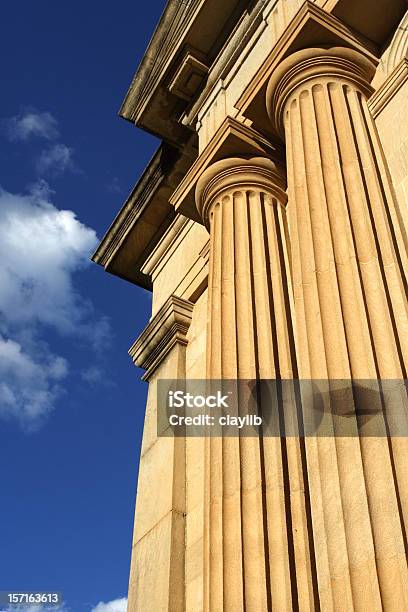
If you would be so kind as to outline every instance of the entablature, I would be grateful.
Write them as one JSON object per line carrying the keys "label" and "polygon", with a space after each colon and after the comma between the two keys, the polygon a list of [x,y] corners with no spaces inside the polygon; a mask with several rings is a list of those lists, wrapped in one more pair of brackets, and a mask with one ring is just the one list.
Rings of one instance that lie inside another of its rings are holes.
{"label": "entablature", "polygon": [[[282,15],[296,8],[299,0],[185,0],[169,0],[141,63],[136,72],[120,110],[120,115],[143,129],[156,135],[175,146],[181,146],[186,142],[202,103],[218,80],[227,74],[268,12],[281,6]],[[344,31],[361,40],[379,58],[384,46],[393,33],[406,9],[406,0],[306,0],[301,6],[295,19],[301,19],[305,12],[323,13],[332,16]],[[295,51],[310,45],[308,38],[309,32],[305,32],[302,39],[297,39]],[[282,35],[284,45],[286,32]],[[331,40],[328,44],[337,44]]]}
{"label": "entablature", "polygon": [[[356,50],[377,63],[385,44],[392,36],[406,8],[406,0],[329,0],[305,1],[263,61],[257,55],[255,76],[231,93],[232,98],[220,115],[218,124],[211,130],[197,159],[195,124],[204,104],[209,105],[209,95],[221,84],[221,89],[237,68],[235,64],[256,45],[257,28],[265,28],[266,19],[276,7],[289,5],[289,0],[169,0],[162,17],[121,108],[121,115],[145,130],[159,135],[163,142],[134,188],[93,256],[94,261],[104,266],[107,271],[148,289],[152,288],[151,277],[143,267],[178,213],[201,223],[194,201],[194,189],[199,176],[208,165],[228,156],[263,155],[274,159],[281,155],[266,109],[266,90],[271,75],[288,55],[311,46],[343,46]],[[399,76],[404,76],[406,68],[402,66]],[[299,0],[291,0],[293,9]]]}

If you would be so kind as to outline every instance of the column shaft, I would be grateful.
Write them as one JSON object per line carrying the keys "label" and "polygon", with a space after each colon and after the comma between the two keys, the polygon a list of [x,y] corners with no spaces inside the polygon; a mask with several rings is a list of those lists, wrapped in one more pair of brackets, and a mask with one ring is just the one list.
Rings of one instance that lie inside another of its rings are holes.
{"label": "column shaft", "polygon": [[[270,115],[276,126],[283,129],[286,142],[293,275],[297,330],[297,351],[300,376],[307,379],[379,381],[373,403],[379,412],[386,411],[392,417],[393,400],[387,404],[380,379],[402,381],[397,393],[405,393],[402,382],[406,376],[407,342],[407,305],[405,289],[406,253],[400,250],[403,242],[392,195],[392,190],[373,121],[367,108],[366,97],[370,90],[368,80],[371,68],[368,61],[356,52],[344,49],[310,49],[295,54],[284,61],[269,85],[268,100]],[[405,557],[408,483],[403,454],[407,449],[406,439],[388,436],[386,418],[376,437],[365,436],[366,422],[357,414],[364,397],[350,391],[347,402],[355,412],[355,435],[347,438],[337,436],[335,420],[331,437],[307,439],[308,468],[310,479],[320,598],[323,610],[408,610],[408,577]],[[329,412],[336,407],[332,397],[327,400]]]}
{"label": "column shaft", "polygon": [[[211,379],[292,379],[294,343],[291,326],[285,194],[274,165],[268,160],[235,160],[219,162],[206,171],[197,188],[197,203],[210,231],[208,358],[207,377]],[[303,443],[296,439],[286,441],[284,437],[212,438],[207,439],[208,492],[209,508],[206,528],[208,549],[206,609],[212,612],[216,610],[259,612],[263,610],[315,610],[312,544],[309,540],[307,499],[305,495]],[[271,410],[270,403],[263,402],[262,410]]]}

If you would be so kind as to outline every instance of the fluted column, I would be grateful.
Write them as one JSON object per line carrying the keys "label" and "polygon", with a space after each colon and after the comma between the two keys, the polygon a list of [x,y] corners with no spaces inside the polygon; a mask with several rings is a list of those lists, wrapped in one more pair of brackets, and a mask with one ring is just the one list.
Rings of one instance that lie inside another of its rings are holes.
{"label": "fluted column", "polygon": [[[407,350],[406,250],[394,203],[392,186],[375,126],[366,103],[374,68],[370,61],[355,51],[343,48],[302,50],[285,59],[272,76],[267,93],[268,112],[275,128],[286,141],[290,230],[297,333],[296,339],[299,374],[305,379],[402,381],[406,376]],[[337,437],[335,421],[331,437],[307,438],[306,444],[319,591],[322,610],[408,610],[408,589],[405,551],[408,510],[407,444],[404,438],[389,437],[387,428],[393,418],[393,399],[387,404],[380,381],[373,407],[387,412],[382,431],[376,430],[377,437],[367,437],[364,432],[364,420],[356,414],[354,437]],[[346,401],[357,409],[364,400],[351,393]],[[401,384],[399,402],[406,401]],[[328,411],[335,409],[329,399]]]}
{"label": "fluted column", "polygon": [[[209,305],[207,377],[211,379],[291,379],[294,374],[294,346],[290,314],[289,250],[286,220],[286,198],[284,178],[278,166],[267,158],[236,158],[217,162],[207,169],[199,180],[196,191],[197,207],[210,233]],[[313,545],[309,539],[307,485],[304,481],[304,451],[299,439],[286,440],[282,437],[209,437],[207,441],[207,474],[205,534],[207,544],[205,574],[205,610],[212,612],[227,611],[260,612],[273,609],[283,611],[315,609],[313,585]],[[271,410],[271,405],[264,403],[261,410]]]}

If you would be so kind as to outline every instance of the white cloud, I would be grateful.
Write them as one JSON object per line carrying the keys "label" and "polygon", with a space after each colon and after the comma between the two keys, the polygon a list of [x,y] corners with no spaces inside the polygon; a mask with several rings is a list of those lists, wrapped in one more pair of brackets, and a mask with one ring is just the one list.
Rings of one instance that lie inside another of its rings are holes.
{"label": "white cloud", "polygon": [[47,415],[52,411],[54,404],[61,392],[60,382],[68,375],[68,363],[62,356],[55,356],[51,353],[42,351],[35,355],[31,355],[24,351],[21,345],[16,341],[0,336],[0,416],[7,419],[14,418],[18,420],[22,427],[28,430],[33,430],[39,427]]}
{"label": "white cloud", "polygon": [[96,316],[92,303],[81,295],[76,288],[73,281],[74,274],[89,264],[89,257],[97,242],[95,231],[80,222],[71,210],[58,210],[50,201],[51,193],[45,182],[40,182],[27,194],[11,194],[0,188],[0,417],[6,418],[15,417],[26,428],[32,429],[39,425],[54,407],[57,399],[62,391],[62,383],[68,374],[68,364],[62,356],[54,354],[44,339],[44,331],[51,328],[61,335],[79,338],[94,348],[105,341],[109,335],[108,319]]}
{"label": "white cloud", "polygon": [[127,598],[120,598],[106,603],[102,602],[98,603],[92,610],[91,612],[126,612],[127,608]]}
{"label": "white cloud", "polygon": [[75,166],[73,162],[73,149],[70,148],[63,144],[58,143],[43,151],[40,155],[36,163],[36,167],[38,175],[43,175],[50,174],[56,176],[68,170],[75,170]]}
{"label": "white cloud", "polygon": [[26,111],[20,114],[4,120],[3,123],[7,136],[10,141],[26,141],[32,137],[41,137],[51,141],[59,136],[58,127],[58,123],[51,113],[47,112]]}
{"label": "white cloud", "polygon": [[49,193],[37,186],[36,190],[26,195],[15,195],[0,189],[0,259],[2,263],[0,270],[0,311],[9,323],[44,323],[52,326],[62,333],[70,333],[77,331],[89,310],[89,306],[76,291],[73,285],[72,276],[75,271],[85,267],[89,262],[89,257],[98,240],[94,231],[80,222],[72,211],[56,209],[49,201]]}
{"label": "white cloud", "polygon": [[[29,110],[2,121],[3,126],[7,137],[10,141],[18,142],[27,141],[34,137],[39,137],[50,141],[54,141],[59,137],[58,122],[54,116],[48,112],[38,112],[34,110]],[[68,170],[74,171],[77,170],[73,161],[73,149],[61,143],[56,143],[51,145],[40,153],[35,165],[37,174],[41,176],[46,175],[56,176]]]}

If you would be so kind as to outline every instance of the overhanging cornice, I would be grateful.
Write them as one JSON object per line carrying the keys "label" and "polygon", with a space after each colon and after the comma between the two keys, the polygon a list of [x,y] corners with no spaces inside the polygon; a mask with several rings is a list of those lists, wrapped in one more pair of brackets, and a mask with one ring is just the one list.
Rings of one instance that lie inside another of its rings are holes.
{"label": "overhanging cornice", "polygon": [[[191,133],[190,129],[182,125],[179,120],[188,105],[199,91],[205,79],[206,72],[244,10],[251,3],[245,0],[181,0],[169,0],[145,54],[129,88],[120,110],[120,115],[145,130],[154,134],[176,146],[182,146]],[[188,55],[188,67],[192,72],[188,83],[195,86],[187,92],[174,84],[174,79],[182,72]]]}
{"label": "overhanging cornice", "polygon": [[192,163],[194,158],[164,143],[159,147],[96,250],[92,257],[93,261],[103,266],[108,272],[148,289],[152,289],[150,277],[141,272],[141,267],[160,239],[175,216],[174,208],[170,205],[169,200],[171,194]]}

